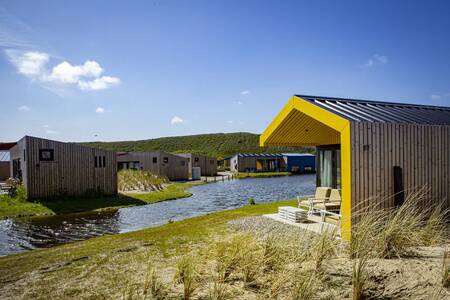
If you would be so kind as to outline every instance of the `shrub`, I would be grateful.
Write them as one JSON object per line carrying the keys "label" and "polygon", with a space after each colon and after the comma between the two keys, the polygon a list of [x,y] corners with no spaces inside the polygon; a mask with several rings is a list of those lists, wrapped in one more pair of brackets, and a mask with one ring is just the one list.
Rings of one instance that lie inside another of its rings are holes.
{"label": "shrub", "polygon": [[256,203],[254,199],[255,198],[248,198],[248,204],[251,205],[255,205]]}
{"label": "shrub", "polygon": [[152,300],[153,299],[163,299],[165,295],[163,282],[161,282],[157,276],[157,273],[155,268],[154,267],[150,267],[144,279],[144,283],[143,292],[144,296],[150,296]]}

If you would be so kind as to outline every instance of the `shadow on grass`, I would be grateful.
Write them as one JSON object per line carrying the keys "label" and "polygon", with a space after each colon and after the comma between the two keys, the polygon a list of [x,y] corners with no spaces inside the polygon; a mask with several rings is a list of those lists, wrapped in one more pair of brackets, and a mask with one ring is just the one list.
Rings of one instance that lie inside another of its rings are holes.
{"label": "shadow on grass", "polygon": [[101,196],[79,197],[63,197],[46,199],[42,199],[34,201],[48,208],[56,214],[72,213],[105,209],[117,209],[121,207],[143,205],[147,204],[147,202],[128,196],[121,194],[113,196]]}

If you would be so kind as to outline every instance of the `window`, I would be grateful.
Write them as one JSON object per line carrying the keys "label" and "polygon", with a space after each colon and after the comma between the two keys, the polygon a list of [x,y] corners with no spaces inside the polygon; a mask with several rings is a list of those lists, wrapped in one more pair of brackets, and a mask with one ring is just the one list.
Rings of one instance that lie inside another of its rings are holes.
{"label": "window", "polygon": [[197,162],[199,162],[199,158],[197,157],[195,157],[194,161]]}
{"label": "window", "polygon": [[153,157],[152,160],[155,165],[157,162],[157,157]]}
{"label": "window", "polygon": [[98,158],[99,157],[95,156],[95,168],[99,167],[98,166]]}
{"label": "window", "polygon": [[106,156],[103,156],[103,166],[105,169],[106,165]]}
{"label": "window", "polygon": [[168,163],[169,162],[169,158],[168,157],[164,157],[163,160],[164,163]]}
{"label": "window", "polygon": [[94,162],[95,168],[105,168],[106,166],[106,156],[95,156]]}
{"label": "window", "polygon": [[39,160],[42,161],[53,161],[54,159],[54,150],[52,149],[39,149]]}

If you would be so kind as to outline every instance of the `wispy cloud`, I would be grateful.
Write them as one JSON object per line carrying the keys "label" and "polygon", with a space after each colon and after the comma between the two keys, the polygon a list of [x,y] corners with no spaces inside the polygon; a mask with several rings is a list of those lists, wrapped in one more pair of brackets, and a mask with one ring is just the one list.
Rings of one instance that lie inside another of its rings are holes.
{"label": "wispy cloud", "polygon": [[240,95],[247,95],[251,92],[248,90],[244,90],[240,92]]}
{"label": "wispy cloud", "polygon": [[173,125],[183,123],[184,121],[181,117],[175,116],[171,119],[170,123]]}
{"label": "wispy cloud", "polygon": [[244,103],[242,101],[238,100],[232,102],[234,103],[232,104],[241,105]]}
{"label": "wispy cloud", "polygon": [[47,135],[53,135],[59,133],[57,131],[49,129],[46,129],[45,132]]}
{"label": "wispy cloud", "polygon": [[227,120],[226,122],[229,124],[233,124],[235,122],[232,120]]}
{"label": "wispy cloud", "polygon": [[105,111],[106,110],[102,107],[97,107],[95,111],[97,114],[103,114]]}
{"label": "wispy cloud", "polygon": [[389,61],[388,57],[383,55],[375,54],[362,66],[369,68],[369,67],[373,67],[379,65],[386,65]]}
{"label": "wispy cloud", "polygon": [[18,110],[21,111],[29,111],[32,109],[28,106],[26,105],[22,105],[18,107]]}
{"label": "wispy cloud", "polygon": [[436,94],[432,94],[431,96],[430,94],[430,99],[435,100],[439,100],[443,97],[440,95]]}

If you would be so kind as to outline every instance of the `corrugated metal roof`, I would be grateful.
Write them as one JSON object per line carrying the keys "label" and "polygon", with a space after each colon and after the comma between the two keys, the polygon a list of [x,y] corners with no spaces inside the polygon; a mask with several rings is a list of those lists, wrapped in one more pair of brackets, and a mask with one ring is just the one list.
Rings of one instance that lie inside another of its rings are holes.
{"label": "corrugated metal roof", "polygon": [[284,153],[281,155],[286,156],[292,157],[299,156],[315,156],[314,154],[306,153]]}
{"label": "corrugated metal roof", "polygon": [[387,102],[367,100],[361,100],[341,98],[302,95],[301,95],[295,95],[320,107],[351,121],[364,122],[399,123],[429,124],[432,125],[450,125],[450,107],[445,107]]}

